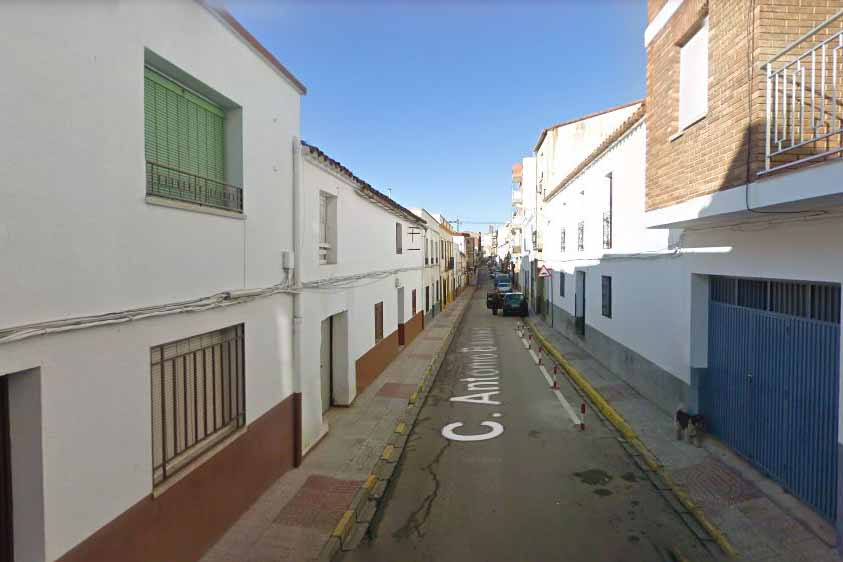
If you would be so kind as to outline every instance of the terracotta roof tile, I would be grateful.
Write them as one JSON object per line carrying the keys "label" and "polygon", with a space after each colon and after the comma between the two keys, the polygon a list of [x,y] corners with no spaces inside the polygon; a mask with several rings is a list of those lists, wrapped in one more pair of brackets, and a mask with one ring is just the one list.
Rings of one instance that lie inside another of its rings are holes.
{"label": "terracotta roof tile", "polygon": [[395,201],[391,198],[372,187],[371,185],[358,177],[338,161],[330,157],[319,148],[304,141],[301,141],[304,151],[338,173],[344,176],[359,187],[364,192],[370,195],[406,218],[408,221],[419,224],[424,224],[423,220],[412,212]]}

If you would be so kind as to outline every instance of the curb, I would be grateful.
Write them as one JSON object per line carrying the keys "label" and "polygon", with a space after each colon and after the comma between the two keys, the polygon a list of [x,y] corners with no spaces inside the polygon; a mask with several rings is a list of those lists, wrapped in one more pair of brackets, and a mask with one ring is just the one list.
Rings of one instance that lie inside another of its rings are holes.
{"label": "curb", "polygon": [[658,474],[678,501],[693,517],[696,521],[712,538],[729,558],[737,558],[737,553],[727,538],[715,525],[710,522],[701,509],[675,481],[665,471],[663,466],[658,459],[644,444],[636,432],[590,383],[541,333],[531,321],[525,319],[524,323],[533,333],[538,341],[553,357],[559,364],[567,376],[591,401],[598,410],[642,457],[647,466],[654,472]]}
{"label": "curb", "polygon": [[471,290],[463,290],[460,297],[468,292],[467,302],[455,319],[448,334],[425,370],[422,379],[408,401],[408,405],[404,415],[396,421],[396,426],[392,437],[384,448],[367,479],[354,498],[315,560],[319,562],[331,562],[338,552],[353,550],[364,536],[371,522],[398,463],[403,455],[405,444],[450,346],[474,295],[477,286],[469,286]]}

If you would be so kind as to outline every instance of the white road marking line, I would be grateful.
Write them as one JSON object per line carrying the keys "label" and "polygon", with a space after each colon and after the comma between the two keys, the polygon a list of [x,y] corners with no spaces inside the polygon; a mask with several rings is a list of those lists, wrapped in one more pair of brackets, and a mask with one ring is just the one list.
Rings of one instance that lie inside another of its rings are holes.
{"label": "white road marking line", "polygon": [[[554,389],[552,390],[568,415],[574,425],[579,426],[582,422],[560,390]],[[536,352],[529,348],[529,344],[527,340],[523,338],[523,334],[519,332],[522,343],[529,352],[535,364],[539,363],[539,357]],[[548,386],[553,387],[553,379],[543,365],[539,365],[539,369],[547,382]]]}
{"label": "white road marking line", "polygon": [[[562,394],[560,390],[554,389],[553,391],[572,421],[573,425],[580,425],[581,421],[569,403]],[[542,373],[547,381],[549,386],[552,386],[553,381],[550,375],[547,371],[544,366],[539,366],[539,369]]]}

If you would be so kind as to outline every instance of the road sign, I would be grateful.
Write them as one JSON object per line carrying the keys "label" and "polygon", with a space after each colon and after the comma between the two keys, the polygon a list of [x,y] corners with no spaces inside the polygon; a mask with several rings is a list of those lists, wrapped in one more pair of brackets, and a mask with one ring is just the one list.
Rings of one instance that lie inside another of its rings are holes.
{"label": "road sign", "polygon": [[545,277],[550,277],[550,274],[551,275],[549,271],[545,266],[541,266],[538,273],[538,277],[547,278]]}

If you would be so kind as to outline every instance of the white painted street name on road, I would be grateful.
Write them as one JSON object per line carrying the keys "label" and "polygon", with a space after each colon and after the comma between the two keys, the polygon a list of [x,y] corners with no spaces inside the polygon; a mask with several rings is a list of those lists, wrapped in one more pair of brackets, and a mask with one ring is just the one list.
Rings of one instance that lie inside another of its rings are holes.
{"label": "white painted street name on road", "polygon": [[[470,363],[469,376],[460,380],[467,383],[467,392],[481,391],[477,393],[451,397],[450,402],[490,406],[500,406],[501,402],[492,398],[500,393],[500,371],[498,367],[499,356],[492,330],[484,328],[475,328],[472,332],[472,338],[470,347],[462,348],[459,352],[470,353]],[[483,421],[478,424],[489,429],[479,433],[456,433],[456,429],[462,427],[465,423],[457,421],[448,424],[443,427],[441,433],[446,439],[465,442],[482,441],[492,439],[501,435],[504,431],[504,427],[501,423],[494,421]],[[496,418],[501,416],[496,412],[491,415]]]}

